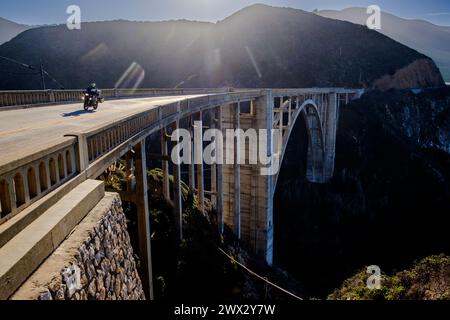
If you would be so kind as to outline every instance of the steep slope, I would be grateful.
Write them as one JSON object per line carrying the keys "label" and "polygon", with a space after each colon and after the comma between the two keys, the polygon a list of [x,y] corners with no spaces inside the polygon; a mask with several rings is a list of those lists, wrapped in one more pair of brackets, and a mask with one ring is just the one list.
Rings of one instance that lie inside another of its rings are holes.
{"label": "steep slope", "polygon": [[[450,81],[450,28],[442,26],[435,25],[426,21],[404,19],[388,13],[382,12],[382,26],[381,33],[397,41],[429,56],[434,60],[440,69],[446,81]],[[358,24],[365,25],[368,16],[365,8],[348,8],[340,11],[330,10],[319,11],[318,14],[321,16],[350,22]]]}
{"label": "steep slope", "polygon": [[274,202],[275,261],[291,272],[311,290],[311,295],[321,297],[328,294],[365,265],[379,265],[382,271],[391,274],[408,267],[415,260],[434,254],[450,254],[450,243],[447,230],[450,222],[450,204],[448,200],[450,191],[450,89],[432,89],[416,95],[408,91],[372,92],[346,106],[341,107],[337,136],[335,173],[331,183],[323,185],[311,184],[305,179],[308,136],[303,121],[298,123],[292,134],[281,170]]}
{"label": "steep slope", "polygon": [[0,17],[0,45],[12,39],[19,34],[24,31],[30,28],[29,26],[18,24]]}
{"label": "steep slope", "polygon": [[422,259],[414,264],[413,268],[399,272],[392,276],[384,275],[381,278],[381,289],[373,290],[368,289],[366,284],[369,276],[365,270],[346,280],[341,287],[327,297],[331,300],[450,300],[450,257],[443,255],[436,255]]}
{"label": "steep slope", "polygon": [[[153,22],[143,23],[120,21],[83,24],[81,31],[69,31],[65,26],[47,27],[30,30],[0,47],[0,54],[31,64],[39,64],[41,59],[45,68],[66,87],[82,87],[94,80],[102,87],[122,86],[171,87],[179,86],[192,87],[213,87],[222,86],[251,87],[364,86],[369,87],[386,75],[392,75],[420,60],[426,61],[422,78],[417,77],[413,71],[408,83],[397,81],[383,85],[388,87],[421,86],[439,86],[444,83],[433,63],[429,58],[378,33],[350,23],[328,19],[300,10],[253,5],[216,24],[184,21]],[[0,62],[0,66],[5,72],[0,75],[0,89],[22,89],[39,88],[39,76],[13,76],[19,69],[7,62]]]}

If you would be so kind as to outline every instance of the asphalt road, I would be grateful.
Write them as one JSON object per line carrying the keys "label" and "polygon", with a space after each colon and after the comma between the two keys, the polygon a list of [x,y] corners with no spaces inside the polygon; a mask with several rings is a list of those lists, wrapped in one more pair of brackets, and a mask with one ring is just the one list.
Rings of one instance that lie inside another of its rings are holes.
{"label": "asphalt road", "polygon": [[173,96],[127,99],[106,101],[95,111],[84,111],[82,102],[78,103],[5,111],[0,111],[0,166],[24,157],[64,141],[66,134],[73,134],[95,128],[103,124],[107,124],[115,120],[163,105],[182,100],[202,96],[200,95],[190,95],[188,96]]}

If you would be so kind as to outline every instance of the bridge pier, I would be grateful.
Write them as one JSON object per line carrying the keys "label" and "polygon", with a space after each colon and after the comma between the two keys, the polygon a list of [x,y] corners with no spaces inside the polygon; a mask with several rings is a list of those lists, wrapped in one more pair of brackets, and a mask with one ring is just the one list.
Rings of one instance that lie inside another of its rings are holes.
{"label": "bridge pier", "polygon": [[160,130],[161,139],[162,169],[163,174],[162,189],[163,195],[166,199],[170,199],[169,173],[169,161],[164,158],[168,156],[168,142],[166,128],[164,128]]}
{"label": "bridge pier", "polygon": [[[228,160],[232,159],[234,164],[227,160],[223,166],[220,174],[224,177],[219,181],[219,188],[224,192],[219,192],[223,197],[223,215],[224,223],[231,227],[242,241],[251,251],[264,258],[270,266],[273,260],[273,219],[272,215],[273,189],[272,176],[261,175],[261,169],[266,166],[259,164],[238,164],[237,161],[240,157],[258,151],[257,143],[238,144],[241,139],[235,139],[234,147],[226,144],[223,149]],[[274,153],[274,147],[271,135],[271,131],[273,124],[273,99],[271,94],[269,90],[265,94],[250,103],[250,112],[242,112],[241,103],[228,104],[221,107],[223,117],[221,130],[225,133],[227,129],[263,129],[267,130],[267,156],[271,157]]]}
{"label": "bridge pier", "polygon": [[[238,239],[241,239],[241,167],[240,163],[241,153],[240,145],[241,141],[241,137],[239,135],[235,135],[234,140],[234,194],[235,226],[235,232]],[[241,129],[240,120],[240,101],[235,106],[234,110],[232,111],[234,120],[234,129]]]}
{"label": "bridge pier", "polygon": [[[196,143],[194,145],[196,149],[194,155],[195,162],[197,171],[197,183],[198,205],[199,209],[203,215],[205,214],[204,191],[204,175],[203,154],[203,125],[199,127],[194,127],[194,139],[196,139]],[[203,113],[200,109],[197,116],[199,121],[203,124]]]}
{"label": "bridge pier", "polygon": [[[195,177],[195,167],[194,150],[192,147],[190,156],[191,161],[188,165],[189,185],[190,191],[194,192],[196,188]],[[191,146],[193,146],[195,141],[194,132],[194,117],[190,115],[189,120],[189,130],[191,138]]]}
{"label": "bridge pier", "polygon": [[[224,164],[217,165],[217,200],[218,222],[219,230],[222,234],[224,231],[224,194],[223,196],[224,188],[223,184],[224,178],[223,170]],[[223,107],[222,105],[217,108],[217,129],[223,131]],[[223,159],[223,152],[224,150],[222,145],[222,148],[217,150],[219,159]]]}
{"label": "bridge pier", "polygon": [[[177,231],[179,239],[182,240],[183,238],[183,211],[182,200],[181,177],[181,165],[174,163],[173,166],[173,177],[174,175],[173,184],[173,196],[175,224],[175,227]],[[179,128],[179,120],[176,120],[172,127],[172,133]],[[175,148],[175,143],[174,146]]]}
{"label": "bridge pier", "polygon": [[336,134],[338,121],[339,109],[339,100],[336,93],[330,93],[328,96],[328,102],[326,110],[326,114],[324,118],[324,127],[325,139],[324,143],[325,147],[324,164],[324,180],[327,181],[332,178],[334,171],[335,162],[336,142]]}
{"label": "bridge pier", "polygon": [[148,201],[147,169],[146,160],[145,138],[134,147],[135,152],[136,180],[136,198],[139,241],[139,248],[141,264],[143,287],[147,297],[151,300],[154,300],[153,291],[152,259],[151,252],[151,243],[150,220]]}

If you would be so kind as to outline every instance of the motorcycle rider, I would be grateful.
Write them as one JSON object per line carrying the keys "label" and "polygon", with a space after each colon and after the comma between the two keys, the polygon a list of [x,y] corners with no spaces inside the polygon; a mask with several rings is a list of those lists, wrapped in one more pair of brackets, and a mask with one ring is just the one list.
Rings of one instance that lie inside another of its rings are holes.
{"label": "motorcycle rider", "polygon": [[101,91],[97,89],[96,83],[92,83],[85,91],[86,98],[85,96],[84,99],[84,108],[86,111],[90,108],[88,107],[93,107],[95,111],[98,107],[98,104],[103,102],[103,98],[101,96]]}
{"label": "motorcycle rider", "polygon": [[99,96],[99,93],[97,88],[96,83],[92,83],[86,90],[86,94],[87,93],[91,96]]}

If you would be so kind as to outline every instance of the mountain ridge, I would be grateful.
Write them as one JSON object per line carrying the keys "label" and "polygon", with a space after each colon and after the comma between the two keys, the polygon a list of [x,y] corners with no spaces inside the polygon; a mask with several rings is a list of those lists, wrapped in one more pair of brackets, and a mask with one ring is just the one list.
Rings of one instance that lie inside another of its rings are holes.
{"label": "mountain ridge", "polygon": [[[70,31],[63,25],[42,27],[25,31],[13,40],[0,46],[0,54],[30,64],[38,65],[42,61],[46,70],[67,88],[79,88],[95,80],[101,87],[127,86],[156,87],[220,87],[224,86],[243,87],[301,87],[326,86],[371,87],[379,79],[387,75],[391,75],[421,59],[427,60],[430,67],[425,73],[432,76],[425,79],[412,78],[411,84],[415,86],[442,86],[443,81],[433,68],[434,63],[426,56],[374,31],[346,22],[329,19],[298,9],[272,7],[264,5],[254,5],[243,9],[215,24],[184,20],[157,22],[134,22],[124,21],[83,23],[81,30]],[[5,62],[0,62],[0,66],[6,73],[0,76],[0,89],[35,89],[40,87],[40,77],[11,77],[10,74],[18,73],[20,69]],[[135,68],[127,74],[128,68]],[[120,82],[124,75],[125,81]]]}
{"label": "mountain ridge", "polygon": [[29,26],[20,24],[19,24],[1,17],[0,18],[0,45],[8,41],[9,41],[22,32],[32,27]]}
{"label": "mountain ridge", "polygon": [[[425,20],[415,19],[406,19],[387,12],[382,12],[381,21],[381,29],[379,32],[401,43],[425,54],[433,59],[440,69],[446,81],[450,81],[450,27],[437,25]],[[317,14],[324,17],[346,21],[357,24],[364,25],[368,17],[365,8],[357,7],[351,7],[341,10],[326,10],[318,11]]]}

